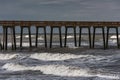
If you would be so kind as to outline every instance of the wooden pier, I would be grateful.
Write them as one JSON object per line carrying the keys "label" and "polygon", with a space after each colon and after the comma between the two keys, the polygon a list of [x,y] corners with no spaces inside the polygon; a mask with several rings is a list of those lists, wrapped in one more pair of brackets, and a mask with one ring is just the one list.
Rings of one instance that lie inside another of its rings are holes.
{"label": "wooden pier", "polygon": [[[120,47],[119,43],[119,39],[118,35],[119,35],[118,29],[120,25],[120,21],[10,21],[4,20],[6,21],[0,21],[0,26],[2,26],[3,30],[3,34],[2,32],[3,38],[1,45],[0,43],[1,49],[6,50],[7,50],[8,34],[8,28],[10,28],[11,32],[12,49],[16,50],[16,43],[15,30],[16,26],[20,26],[21,31],[20,36],[20,48],[22,48],[22,43],[23,37],[22,39],[23,33],[23,29],[26,28],[28,29],[29,41],[30,48],[32,47],[31,38],[32,40],[31,35],[31,26],[34,26],[36,29],[35,34],[36,32],[36,37],[35,46],[37,47],[38,42],[37,38],[38,40],[38,31],[39,33],[38,29],[43,29],[44,31],[44,37],[45,39],[44,40],[46,49],[48,46],[47,45],[46,28],[48,26],[50,26],[51,30],[50,28],[50,44],[49,42],[50,46],[49,47],[52,48],[53,33],[53,29],[56,28],[58,28],[59,32],[60,46],[61,47],[63,47],[63,43],[61,42],[63,42],[61,36],[61,27],[65,26],[65,32],[64,32],[65,34],[64,47],[66,47],[67,41],[67,37],[68,29],[71,28],[73,29],[74,39],[75,46],[77,46],[76,33],[76,27],[79,27],[79,48],[81,45],[81,39],[82,29],[84,28],[88,28],[89,45],[90,48],[94,48],[95,37],[96,33],[96,28],[101,28],[102,30],[102,34],[101,34],[103,37],[103,48],[106,49],[108,48],[108,40],[109,32],[110,28],[114,28],[116,31],[117,41],[117,45],[118,49]],[[91,28],[93,28],[93,39],[91,39]],[[105,37],[105,28],[107,28],[107,37]]]}

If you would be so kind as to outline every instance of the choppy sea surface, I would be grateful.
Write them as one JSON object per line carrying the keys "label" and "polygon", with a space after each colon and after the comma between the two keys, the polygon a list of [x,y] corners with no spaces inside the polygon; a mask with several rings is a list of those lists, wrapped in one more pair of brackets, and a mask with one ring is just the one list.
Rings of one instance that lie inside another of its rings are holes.
{"label": "choppy sea surface", "polygon": [[[114,47],[104,50],[102,48],[102,41],[100,37],[100,39],[97,43],[97,40],[96,43],[97,47],[94,49],[90,49],[87,47],[85,47],[89,45],[86,40],[82,42],[82,46],[80,47],[76,47],[75,48],[74,43],[70,42],[67,43],[67,48],[59,48],[59,46],[57,46],[53,48],[49,49],[49,48],[40,47],[43,43],[39,44],[39,46],[38,48],[34,48],[30,49],[26,48],[26,47],[21,50],[17,49],[16,51],[13,51],[9,49],[8,51],[0,51],[0,80],[120,80],[120,49],[117,49],[116,45],[116,41],[115,36],[111,36],[111,39],[109,40],[109,44],[116,47]],[[28,44],[29,43],[24,43],[23,46],[27,46]],[[54,43],[53,45],[57,44],[59,45],[59,43]],[[73,37],[71,36],[67,37],[69,38]],[[40,40],[42,40],[42,37],[40,37]],[[19,38],[19,37],[20,36],[16,37]]]}

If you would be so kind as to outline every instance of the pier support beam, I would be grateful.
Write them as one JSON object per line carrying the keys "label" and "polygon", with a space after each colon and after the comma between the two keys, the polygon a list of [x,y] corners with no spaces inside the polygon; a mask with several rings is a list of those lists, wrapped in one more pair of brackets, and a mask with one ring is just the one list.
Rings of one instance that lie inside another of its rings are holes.
{"label": "pier support beam", "polygon": [[116,31],[117,43],[117,47],[119,48],[120,47],[119,44],[119,36],[117,35],[119,35],[118,31],[118,27],[109,27],[108,25],[107,29],[107,33],[106,44],[106,48],[108,48],[108,44],[109,34],[109,30],[112,28],[114,28]]}
{"label": "pier support beam", "polygon": [[16,42],[15,31],[15,27],[13,26],[3,26],[3,49],[6,50],[7,50],[8,42],[8,29],[12,30],[11,31],[11,35],[10,33],[11,37],[12,47],[12,50],[15,49],[16,49]]}
{"label": "pier support beam", "polygon": [[92,48],[94,48],[95,38],[96,28],[101,28],[102,30],[103,42],[104,50],[106,48],[105,45],[105,36],[104,27],[100,26],[96,27],[93,27],[93,43]]}
{"label": "pier support beam", "polygon": [[44,36],[45,48],[47,48],[47,43],[46,30],[46,26],[36,26],[36,40],[35,45],[37,48],[38,44],[38,37],[39,29],[42,28],[44,29]]}
{"label": "pier support beam", "polygon": [[52,48],[52,42],[53,34],[53,30],[54,28],[58,28],[59,30],[59,37],[60,41],[59,39],[60,43],[60,47],[62,48],[62,39],[61,30],[61,26],[51,26],[51,29],[50,34],[51,32],[50,37],[50,48]]}
{"label": "pier support beam", "polygon": [[67,38],[68,28],[72,28],[74,31],[74,42],[75,48],[77,46],[76,35],[76,27],[72,26],[66,26],[65,29],[65,38],[64,43],[64,47],[66,47]]}
{"label": "pier support beam", "polygon": [[29,37],[29,47],[31,48],[32,47],[31,38],[31,33],[30,26],[21,26],[21,30],[20,39],[20,48],[22,48],[22,44],[23,36],[23,29],[26,28],[28,29]]}
{"label": "pier support beam", "polygon": [[89,48],[91,48],[91,32],[90,28],[92,27],[86,26],[81,26],[83,27],[79,26],[79,48],[81,45],[81,38],[82,30],[83,28],[87,28],[88,29],[89,39]]}

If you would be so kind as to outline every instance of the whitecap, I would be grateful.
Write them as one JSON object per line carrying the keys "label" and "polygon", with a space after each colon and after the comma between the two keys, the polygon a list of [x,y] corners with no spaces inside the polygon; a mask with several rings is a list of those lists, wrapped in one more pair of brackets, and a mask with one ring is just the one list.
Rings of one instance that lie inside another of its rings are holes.
{"label": "whitecap", "polygon": [[20,38],[20,36],[16,36],[16,38]]}
{"label": "whitecap", "polygon": [[61,76],[90,76],[88,73],[89,69],[82,69],[70,66],[58,65],[49,65],[35,66],[25,66],[18,64],[10,63],[5,64],[2,68],[7,70],[10,71],[18,71],[31,70],[35,71],[34,70],[36,71],[37,70],[41,71],[45,74],[51,74]]}
{"label": "whitecap", "polygon": [[53,53],[55,54],[51,53],[34,53],[36,54],[31,54],[30,58],[32,58],[42,60],[46,60],[44,61],[49,60],[55,61],[58,60],[63,61],[61,60],[74,59],[84,57],[88,57],[90,55],[77,55],[65,53],[64,54],[58,53]]}
{"label": "whitecap", "polygon": [[58,65],[49,65],[35,66],[26,66],[18,64],[10,63],[5,64],[2,68],[7,70],[8,71],[18,71],[29,70],[36,71],[36,70],[40,71],[44,74],[50,74],[58,76],[62,76],[75,77],[96,77],[96,76],[100,78],[113,79],[120,79],[120,77],[116,75],[106,74],[108,75],[100,74],[96,74],[90,73],[90,69],[88,68],[81,68],[72,66]]}
{"label": "whitecap", "polygon": [[[67,36],[67,39],[74,38],[74,36]],[[65,38],[65,37],[64,36],[64,38]]]}
{"label": "whitecap", "polygon": [[[113,35],[109,37],[112,39],[116,39],[118,37],[116,35]],[[118,36],[120,39],[120,35]]]}
{"label": "whitecap", "polygon": [[16,55],[18,54],[0,54],[0,60],[7,60],[12,59],[18,56]]}
{"label": "whitecap", "polygon": [[[25,35],[25,38],[29,38],[29,35]],[[35,35],[31,35],[31,37],[35,37]]]}
{"label": "whitecap", "polygon": [[38,37],[38,40],[45,40],[41,37]]}

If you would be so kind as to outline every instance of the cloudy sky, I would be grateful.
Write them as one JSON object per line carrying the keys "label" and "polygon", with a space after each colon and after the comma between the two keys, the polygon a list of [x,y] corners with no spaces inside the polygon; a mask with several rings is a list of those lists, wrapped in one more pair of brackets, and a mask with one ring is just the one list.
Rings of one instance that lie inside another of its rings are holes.
{"label": "cloudy sky", "polygon": [[58,21],[65,20],[77,20],[82,21],[87,20],[96,21],[116,21],[120,20],[120,0],[0,0],[0,20],[60,20]]}

